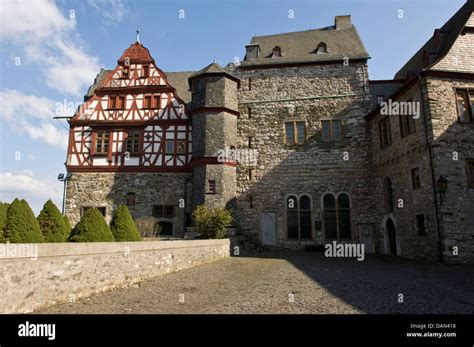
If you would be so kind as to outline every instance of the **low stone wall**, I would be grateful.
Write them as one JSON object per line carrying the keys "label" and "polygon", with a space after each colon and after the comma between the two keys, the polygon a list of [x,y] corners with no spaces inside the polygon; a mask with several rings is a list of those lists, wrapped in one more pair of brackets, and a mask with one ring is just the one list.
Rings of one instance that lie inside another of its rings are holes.
{"label": "low stone wall", "polygon": [[0,255],[0,313],[26,313],[42,307],[62,302],[73,301],[92,294],[130,285],[149,278],[189,268],[216,260],[230,255],[230,243],[228,239],[220,240],[190,240],[102,243],[65,243],[33,244],[2,244],[2,251]]}

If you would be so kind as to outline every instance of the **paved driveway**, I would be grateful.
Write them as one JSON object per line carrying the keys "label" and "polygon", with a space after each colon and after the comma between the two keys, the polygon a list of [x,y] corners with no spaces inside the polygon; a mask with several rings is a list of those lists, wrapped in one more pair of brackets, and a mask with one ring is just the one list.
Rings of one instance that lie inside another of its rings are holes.
{"label": "paved driveway", "polygon": [[[474,266],[421,264],[390,257],[366,257],[365,261],[359,262],[354,259],[324,258],[323,253],[313,253],[275,251],[271,252],[257,252],[218,261],[143,282],[136,286],[100,294],[71,303],[60,304],[37,313],[323,313],[474,313]],[[399,303],[401,293],[403,297],[403,303]]]}

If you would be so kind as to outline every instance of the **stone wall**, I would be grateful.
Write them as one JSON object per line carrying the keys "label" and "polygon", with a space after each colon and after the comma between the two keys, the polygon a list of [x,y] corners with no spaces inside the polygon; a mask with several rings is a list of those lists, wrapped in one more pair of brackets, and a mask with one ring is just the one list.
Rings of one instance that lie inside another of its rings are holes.
{"label": "stone wall", "polygon": [[[443,175],[448,181],[448,187],[442,203],[438,200],[443,240],[443,254],[445,262],[470,263],[474,262],[474,189],[469,189],[467,185],[466,159],[474,159],[474,123],[458,123],[455,88],[474,89],[474,80],[464,80],[429,78],[425,83],[429,103],[427,108],[432,125],[432,131],[430,135],[433,149],[433,163],[436,180]],[[453,256],[453,245],[458,247],[458,256]]]}
{"label": "stone wall", "polygon": [[[376,247],[379,253],[389,253],[389,244],[387,224],[389,218],[395,225],[397,254],[407,258],[420,259],[435,261],[439,259],[437,222],[433,192],[432,177],[428,148],[426,142],[426,132],[423,119],[427,114],[421,114],[419,120],[414,120],[415,132],[402,138],[400,130],[400,121],[398,115],[378,115],[370,119],[368,124],[371,136],[371,165],[373,169],[371,173],[375,193],[372,198],[377,203],[372,213],[376,216]],[[392,144],[382,149],[380,142],[379,122],[387,116],[390,123]],[[421,111],[421,96],[419,83],[416,83],[402,95],[391,101],[402,102],[410,99],[414,102],[420,102]],[[387,195],[384,188],[384,181],[387,177],[392,183],[394,208],[390,211],[387,201]],[[426,234],[419,235],[416,228],[416,217],[422,213],[425,217]],[[421,187],[417,189],[412,188],[411,169],[419,167]]]}
{"label": "stone wall", "polygon": [[[106,221],[110,222],[113,212],[119,204],[126,204],[128,193],[135,193],[135,205],[128,207],[134,218],[152,216],[153,205],[174,205],[174,218],[159,218],[160,221],[173,223],[173,236],[182,236],[185,229],[185,213],[191,213],[191,194],[189,182],[192,174],[184,173],[107,173],[74,173],[68,183],[66,198],[66,212],[73,226],[81,219],[81,206],[106,207]],[[180,203],[181,198],[185,202],[184,209]]]}
{"label": "stone wall", "polygon": [[[41,307],[74,300],[96,293],[130,285],[149,278],[189,268],[229,256],[230,244],[228,239],[216,240],[157,241],[141,242],[99,243],[72,243],[36,244],[27,246],[37,246],[37,259],[31,259],[32,253],[23,258],[0,258],[0,291],[2,295],[0,302],[0,314],[30,312]],[[15,247],[21,244],[3,245],[7,247]],[[177,301],[179,293],[176,294]]]}
{"label": "stone wall", "polygon": [[[437,63],[433,66],[432,70],[451,71],[474,73],[474,54],[471,53],[474,52],[474,33],[467,31],[457,37],[453,45],[445,56]],[[474,27],[474,13],[472,13],[466,24],[466,26]]]}
{"label": "stone wall", "polygon": [[[284,247],[299,248],[306,244],[322,243],[325,238],[323,234],[324,227],[316,228],[322,220],[322,196],[327,192],[337,193],[346,192],[350,196],[352,204],[352,239],[359,241],[359,229],[366,230],[371,221],[371,190],[368,179],[368,137],[363,117],[368,107],[365,94],[367,86],[367,67],[365,63],[354,63],[349,66],[339,64],[251,70],[237,70],[236,75],[242,80],[239,95],[238,148],[248,149],[250,144],[257,151],[258,161],[256,166],[239,164],[237,172],[237,225],[242,232],[254,239],[259,238],[258,216],[260,212],[269,211],[277,214],[277,244]],[[312,239],[307,241],[299,240],[287,240],[286,199],[291,194],[301,195],[306,193],[311,199]],[[284,121],[305,121],[307,141],[302,145],[285,145]],[[338,119],[342,121],[342,140],[338,142],[324,142],[321,138],[321,120]]]}

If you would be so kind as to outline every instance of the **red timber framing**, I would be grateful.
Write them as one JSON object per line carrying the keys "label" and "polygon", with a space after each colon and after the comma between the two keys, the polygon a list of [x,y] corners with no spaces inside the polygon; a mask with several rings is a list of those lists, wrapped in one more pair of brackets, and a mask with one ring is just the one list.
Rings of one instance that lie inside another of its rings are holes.
{"label": "red timber framing", "polygon": [[[191,172],[192,136],[191,122],[184,103],[177,95],[175,88],[168,84],[166,75],[156,65],[148,50],[139,43],[133,43],[123,54],[114,70],[105,74],[103,81],[97,86],[93,94],[69,121],[70,127],[67,163],[67,169],[72,172]],[[127,153],[127,139],[130,132],[138,133],[138,153]],[[107,148],[107,153],[97,153],[97,132],[108,132],[108,141],[105,147],[103,136],[99,149]]]}

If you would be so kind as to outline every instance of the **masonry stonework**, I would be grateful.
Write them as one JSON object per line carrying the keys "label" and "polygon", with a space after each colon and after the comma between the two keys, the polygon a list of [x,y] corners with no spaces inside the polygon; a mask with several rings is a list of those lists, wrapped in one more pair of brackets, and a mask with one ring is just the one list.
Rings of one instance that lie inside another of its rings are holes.
{"label": "masonry stonework", "polygon": [[[155,66],[153,78],[141,77],[132,82],[120,77],[121,65],[113,71],[103,71],[91,90],[90,103],[108,93],[134,93],[132,110],[139,119],[124,118],[120,110],[111,109],[103,122],[76,115],[72,121],[68,170],[73,174],[66,195],[66,211],[73,224],[78,223],[82,206],[105,206],[107,221],[117,204],[125,202],[128,193],[136,193],[136,204],[129,207],[135,218],[152,214],[152,205],[175,205],[184,198],[185,208],[176,208],[174,218],[162,221],[172,223],[174,236],[182,236],[186,227],[191,226],[188,216],[200,204],[231,209],[240,242],[295,249],[323,245],[331,241],[364,243],[366,251],[428,261],[472,262],[474,251],[474,191],[470,185],[474,175],[467,163],[474,158],[474,75],[473,1],[468,1],[390,80],[369,81],[367,64],[369,56],[349,16],[337,16],[334,26],[298,32],[252,37],[242,61],[222,67],[215,62],[196,72],[164,73]],[[397,114],[384,114],[378,102],[411,103],[420,109],[405,119]],[[142,63],[155,64],[148,50],[136,42],[123,54],[132,56],[139,77]],[[132,161],[123,161],[127,141],[134,129],[139,132],[139,150]],[[144,88],[167,102],[151,107],[146,95],[136,94]],[[232,156],[227,150],[256,155],[251,161]],[[107,138],[102,129],[120,128],[109,140],[110,147],[103,145]],[[467,98],[460,101],[458,90],[463,90]],[[460,111],[465,112],[463,123],[459,122]],[[444,178],[449,187],[440,188]],[[453,152],[458,153],[458,160],[453,160]]]}

